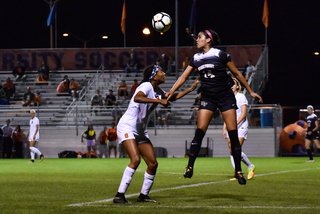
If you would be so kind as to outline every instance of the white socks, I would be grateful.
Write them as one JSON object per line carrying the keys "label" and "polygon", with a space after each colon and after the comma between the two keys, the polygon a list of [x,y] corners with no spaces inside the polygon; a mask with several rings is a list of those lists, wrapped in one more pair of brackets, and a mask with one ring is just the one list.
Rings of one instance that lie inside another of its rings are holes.
{"label": "white socks", "polygon": [[35,147],[29,147],[30,151],[31,150],[30,154],[31,156],[31,160],[34,160],[35,156],[35,152],[36,153],[39,155],[43,154]]}
{"label": "white socks", "polygon": [[[253,167],[251,163],[248,158],[244,152],[241,152],[241,161],[250,169]],[[232,155],[230,155],[230,159],[233,167],[235,170],[234,160]]]}
{"label": "white socks", "polygon": [[118,191],[120,193],[125,193],[131,182],[133,176],[135,172],[135,170],[127,166],[125,170],[124,171],[123,175]]}
{"label": "white socks", "polygon": [[147,195],[148,195],[151,188],[153,184],[155,175],[151,175],[146,172],[145,172],[144,176],[144,180],[143,185],[141,191],[142,194]]}
{"label": "white socks", "polygon": [[253,168],[252,164],[251,163],[245,153],[242,152],[241,154],[241,158],[243,159],[241,159],[243,163],[245,163],[249,169]]}
{"label": "white socks", "polygon": [[[133,176],[135,172],[135,170],[127,166],[125,170],[124,171],[123,175],[118,191],[120,193],[125,193],[131,182]],[[155,175],[151,175],[146,172],[145,171],[144,177],[144,181],[142,186],[141,193],[145,195],[148,195],[151,188],[153,184]]]}

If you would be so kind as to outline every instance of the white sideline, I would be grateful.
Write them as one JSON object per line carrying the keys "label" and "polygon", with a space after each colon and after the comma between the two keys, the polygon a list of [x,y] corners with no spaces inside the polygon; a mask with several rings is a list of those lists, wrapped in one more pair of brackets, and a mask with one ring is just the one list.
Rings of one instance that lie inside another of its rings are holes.
{"label": "white sideline", "polygon": [[[151,190],[150,193],[158,192],[162,191],[178,189],[207,185],[212,184],[221,183],[230,181],[229,179],[227,180],[217,181],[211,182],[199,183],[195,184],[185,185],[175,187],[163,188],[164,189]],[[105,199],[97,201],[78,203],[77,203],[66,205],[69,206],[89,206],[93,204],[99,203],[103,203],[113,201],[113,198],[108,198],[110,199]],[[255,177],[278,174],[284,173],[295,172],[303,171],[320,169],[320,167],[317,168],[307,169],[294,170],[290,170],[275,172],[268,173],[255,175]],[[245,206],[241,208],[267,208],[269,207],[261,206]],[[141,193],[132,193],[134,194],[130,194],[126,195],[126,199],[134,196],[137,196]],[[304,209],[308,208],[309,209],[310,207],[297,207],[294,209]],[[221,206],[222,209],[223,208],[234,208],[231,206]],[[274,208],[283,209],[288,209],[288,207],[276,207]],[[311,207],[313,208],[319,209],[320,207]],[[216,208],[219,208],[220,206],[216,206]],[[294,207],[290,207],[291,210]],[[240,208],[238,207],[233,207],[236,208]],[[270,207],[268,208],[272,208],[274,207]],[[162,206],[165,207],[167,206]]]}

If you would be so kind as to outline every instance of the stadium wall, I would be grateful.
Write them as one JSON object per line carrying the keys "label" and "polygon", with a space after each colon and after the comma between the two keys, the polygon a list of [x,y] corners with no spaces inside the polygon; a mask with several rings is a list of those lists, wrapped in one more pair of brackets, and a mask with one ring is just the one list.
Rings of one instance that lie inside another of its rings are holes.
{"label": "stadium wall", "polygon": [[[85,127],[79,129],[78,136],[76,136],[76,130],[72,129],[58,129],[60,130],[44,129],[40,129],[40,141],[37,147],[49,158],[57,158],[59,153],[66,150],[86,152],[86,143],[81,143],[81,133],[85,132]],[[168,157],[185,157],[185,145],[186,139],[189,143],[192,139],[194,133],[193,129],[158,129],[156,136],[154,129],[150,129],[148,132],[154,146],[155,147],[163,147],[167,149]],[[243,151],[250,157],[275,157],[276,155],[274,129],[272,128],[259,128],[257,129],[249,129],[248,139],[245,142],[243,146]],[[207,137],[213,138],[213,157],[229,157],[229,151],[226,140],[222,136],[222,129],[209,129],[203,141],[203,146],[206,146],[206,141]],[[102,129],[102,126],[100,129],[95,127],[98,137]]]}

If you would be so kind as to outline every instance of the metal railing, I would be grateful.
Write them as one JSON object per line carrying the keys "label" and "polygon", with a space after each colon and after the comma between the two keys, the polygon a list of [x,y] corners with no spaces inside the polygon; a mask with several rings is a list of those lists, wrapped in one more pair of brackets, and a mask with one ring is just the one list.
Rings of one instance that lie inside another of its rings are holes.
{"label": "metal railing", "polygon": [[[268,47],[265,47],[263,51],[260,56],[256,65],[256,72],[253,72],[249,78],[248,81],[249,86],[250,86],[253,91],[259,94],[261,94],[265,87],[265,85],[268,80]],[[243,94],[246,95],[249,104],[253,104],[257,102],[248,94],[246,89],[244,89]]]}

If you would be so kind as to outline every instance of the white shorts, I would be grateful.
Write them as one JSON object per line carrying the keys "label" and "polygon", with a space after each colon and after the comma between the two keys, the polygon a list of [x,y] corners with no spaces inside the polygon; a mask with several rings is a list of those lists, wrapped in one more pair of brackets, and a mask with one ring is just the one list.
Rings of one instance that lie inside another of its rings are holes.
{"label": "white shorts", "polygon": [[150,140],[147,131],[146,131],[143,133],[137,134],[139,133],[134,133],[132,130],[124,128],[122,128],[118,126],[117,128],[117,132],[118,140],[119,144],[122,144],[123,141],[131,139],[135,139],[136,143],[138,144],[146,142],[150,142]]}
{"label": "white shorts", "polygon": [[[238,138],[244,138],[246,140],[247,139],[248,129],[247,127],[240,127],[238,130]],[[229,138],[228,131],[227,133],[227,138]]]}
{"label": "white shorts", "polygon": [[107,143],[109,147],[116,147],[117,145],[117,141],[108,141],[108,143]]}
{"label": "white shorts", "polygon": [[[37,138],[36,136],[35,140],[33,140],[33,137],[29,137],[29,141],[36,141],[37,143],[39,141],[39,137]],[[31,139],[30,140],[30,138],[31,138]]]}

